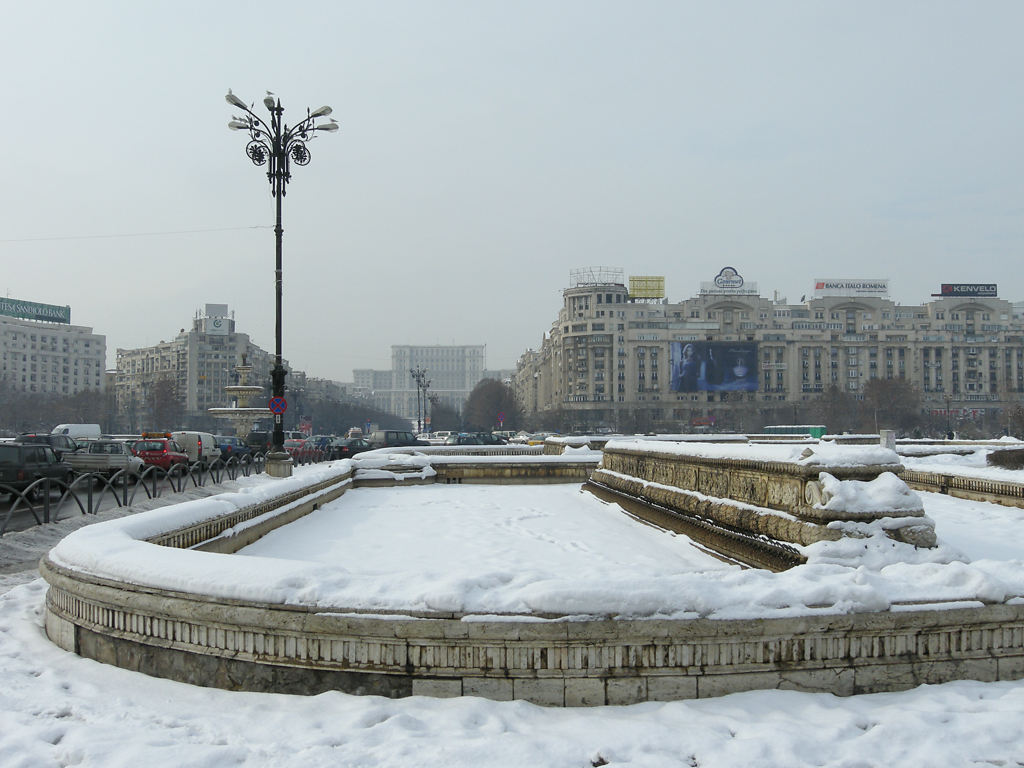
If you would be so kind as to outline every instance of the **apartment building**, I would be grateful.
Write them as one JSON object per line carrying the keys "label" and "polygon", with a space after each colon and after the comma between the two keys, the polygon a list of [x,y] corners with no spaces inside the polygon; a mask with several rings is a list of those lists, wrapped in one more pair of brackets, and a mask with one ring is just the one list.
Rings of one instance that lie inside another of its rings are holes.
{"label": "apartment building", "polygon": [[101,391],[105,390],[106,336],[93,333],[93,328],[71,325],[71,307],[45,304],[3,297],[0,301],[0,380],[12,391],[70,396],[86,390]]}
{"label": "apartment building", "polygon": [[800,413],[833,386],[858,398],[871,379],[903,379],[920,391],[924,409],[970,419],[1019,404],[1024,396],[1024,325],[1019,306],[997,297],[996,285],[947,284],[928,301],[912,306],[898,304],[889,297],[888,280],[814,280],[814,289],[797,304],[764,295],[733,268],[725,267],[692,298],[670,303],[664,296],[664,278],[623,278],[622,270],[601,267],[575,271],[563,293],[563,305],[539,349],[521,355],[513,384],[527,415],[558,411],[569,413],[578,428],[634,429],[639,424],[670,431],[713,424],[742,429],[737,417],[752,410]]}
{"label": "apartment building", "polygon": [[[207,304],[204,312],[197,312],[189,329],[182,328],[171,341],[162,341],[153,346],[135,349],[117,349],[116,397],[119,413],[144,413],[159,382],[173,382],[175,393],[184,406],[186,421],[205,418],[207,409],[229,405],[224,387],[236,381],[235,367],[244,358],[254,368],[248,383],[265,384],[269,392],[270,372],[274,364],[274,355],[253,344],[248,335],[237,331],[234,317],[223,304]],[[304,386],[305,375],[301,372],[291,372],[287,380],[287,387],[299,389]]]}

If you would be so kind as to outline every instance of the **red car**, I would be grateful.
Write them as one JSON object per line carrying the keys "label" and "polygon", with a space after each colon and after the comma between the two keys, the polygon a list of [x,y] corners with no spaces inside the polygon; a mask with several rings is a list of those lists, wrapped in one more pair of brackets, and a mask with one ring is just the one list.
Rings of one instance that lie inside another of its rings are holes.
{"label": "red car", "polygon": [[283,446],[284,450],[291,455],[294,462],[298,463],[311,461],[313,458],[313,448],[309,440],[305,439],[285,439]]}
{"label": "red car", "polygon": [[187,468],[189,464],[189,458],[180,445],[170,438],[148,438],[134,442],[132,446],[132,452],[143,460],[146,465],[152,465],[160,467],[166,471],[170,470],[173,465],[180,464]]}

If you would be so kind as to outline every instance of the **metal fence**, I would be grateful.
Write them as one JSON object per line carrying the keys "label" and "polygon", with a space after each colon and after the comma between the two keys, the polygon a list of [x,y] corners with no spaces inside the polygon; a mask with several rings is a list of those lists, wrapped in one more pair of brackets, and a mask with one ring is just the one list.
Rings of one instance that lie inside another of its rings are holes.
{"label": "metal fence", "polygon": [[[0,520],[0,535],[6,534],[15,515],[28,513],[36,526],[50,523],[79,514],[95,514],[102,509],[128,507],[145,499],[153,499],[172,493],[181,493],[190,488],[197,488],[264,472],[266,460],[264,453],[218,460],[209,465],[195,462],[190,465],[178,464],[166,469],[150,464],[138,475],[121,470],[111,475],[103,473],[80,473],[69,482],[51,478],[41,478],[22,489],[0,484],[0,498],[9,495],[10,505]],[[322,451],[314,451],[293,457],[294,464],[301,465],[329,460],[329,453]]]}

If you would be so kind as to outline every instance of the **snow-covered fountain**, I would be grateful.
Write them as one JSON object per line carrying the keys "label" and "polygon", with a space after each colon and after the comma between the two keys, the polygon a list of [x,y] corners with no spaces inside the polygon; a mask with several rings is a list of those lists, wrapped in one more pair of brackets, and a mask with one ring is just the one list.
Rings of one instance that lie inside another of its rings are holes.
{"label": "snow-covered fountain", "polygon": [[[646,543],[627,544],[626,529],[609,529],[618,568],[595,556],[599,578],[501,565],[456,576],[452,562],[412,571],[421,547],[455,551],[421,533],[404,546],[384,530],[381,548],[396,547],[401,565],[391,577],[374,556],[361,571],[354,556],[302,559],[291,545],[280,558],[242,551],[303,517],[318,526],[316,550],[342,525],[351,552],[368,544],[352,521],[365,513],[385,529],[403,494],[410,496],[408,516],[442,531],[452,529],[424,507],[426,490],[454,495],[429,497],[439,506],[480,505],[453,497],[490,478],[487,505],[501,506],[510,471],[534,464],[538,481],[551,482],[546,465],[579,460],[571,455],[489,456],[477,468],[491,477],[449,474],[470,457],[370,451],[350,460],[311,465],[278,483],[263,482],[83,528],[65,537],[39,564],[47,583],[45,632],[56,645],[87,658],[183,682],[240,690],[314,694],[329,690],[384,696],[476,696],[557,706],[617,705],[714,696],[754,689],[789,689],[846,695],[892,691],[962,679],[1013,680],[1024,677],[1024,588],[1011,567],[992,573],[990,561],[966,562],[958,551],[939,545],[921,500],[899,480],[900,456],[881,446],[746,445],[618,440],[608,443],[586,486],[602,486],[627,516],[606,505],[580,510],[594,522],[549,527],[569,514],[564,501],[507,512],[506,520],[537,519],[542,528],[523,530],[527,541],[564,541],[563,551],[595,552],[581,537],[583,528],[604,526],[604,517],[648,523],[665,538],[665,553],[645,572],[630,570],[653,550]],[[695,547],[727,565],[679,566],[669,549]],[[476,542],[512,552],[491,514]],[[344,495],[390,493],[383,501]]]}
{"label": "snow-covered fountain", "polygon": [[233,404],[228,407],[219,407],[207,409],[214,418],[228,420],[234,428],[235,434],[244,440],[253,429],[254,425],[260,420],[272,416],[271,411],[265,407],[250,407],[249,403],[252,397],[263,392],[264,388],[258,385],[249,384],[248,379],[253,369],[252,365],[247,363],[246,355],[243,355],[241,364],[237,365],[234,369],[238,377],[237,382],[224,388],[225,392]]}

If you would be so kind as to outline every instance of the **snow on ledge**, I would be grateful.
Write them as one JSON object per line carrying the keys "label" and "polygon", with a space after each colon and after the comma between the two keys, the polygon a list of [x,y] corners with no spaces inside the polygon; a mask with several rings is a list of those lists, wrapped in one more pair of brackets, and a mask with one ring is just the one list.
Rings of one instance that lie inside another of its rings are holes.
{"label": "snow on ledge", "polygon": [[815,466],[842,467],[869,466],[891,466],[900,464],[900,457],[895,451],[876,445],[842,445],[829,441],[821,441],[814,445],[781,443],[777,444],[740,444],[697,442],[665,442],[640,439],[610,441],[606,446],[606,450],[625,450],[712,459],[730,459],[759,462],[776,462]]}
{"label": "snow on ledge", "polygon": [[[148,543],[146,538],[222,515],[349,472],[355,462],[344,461],[296,468],[292,478],[281,479],[253,476],[236,491],[87,526],[68,535],[49,554],[56,565],[103,578],[159,589],[188,591],[218,599],[307,606],[332,611],[378,614],[443,609],[467,613],[467,622],[504,613],[509,621],[528,620],[528,613],[577,617],[657,618],[662,619],[784,617],[885,610],[900,604],[954,606],[968,602],[998,603],[1024,596],[1024,568],[1020,561],[966,561],[948,545],[921,551],[884,535],[889,520],[844,525],[855,527],[860,537],[817,543],[800,549],[808,556],[808,563],[777,574],[755,569],[675,570],[653,574],[625,570],[606,573],[602,579],[557,579],[505,571],[466,573],[459,570],[457,561],[436,580],[421,574],[353,571],[342,562],[320,563],[293,559],[235,555],[169,548]],[[446,499],[458,507],[460,486],[452,486]],[[416,550],[408,551],[409,563],[416,562]],[[333,502],[341,513],[346,498]]]}

